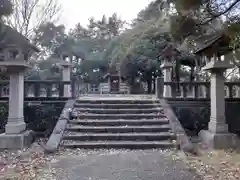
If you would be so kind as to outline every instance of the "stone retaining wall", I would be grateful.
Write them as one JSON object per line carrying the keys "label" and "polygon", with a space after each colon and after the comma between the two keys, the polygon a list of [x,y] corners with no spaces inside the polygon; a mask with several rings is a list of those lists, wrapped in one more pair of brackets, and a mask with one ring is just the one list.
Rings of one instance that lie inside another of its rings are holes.
{"label": "stone retaining wall", "polygon": [[[25,121],[27,125],[27,129],[29,129],[35,131],[39,135],[49,136],[54,128],[63,108],[64,108],[65,104],[65,102],[51,102],[47,103],[43,103],[39,104],[27,103],[24,104],[24,113]],[[4,128],[7,121],[8,113],[8,103],[6,102],[0,102],[0,133],[4,132]]]}
{"label": "stone retaining wall", "polygon": [[[203,129],[207,129],[209,120],[210,120],[210,101],[206,99],[207,100],[185,99],[186,100],[178,99],[168,99],[167,101],[171,106],[177,117],[181,123],[184,128],[191,131],[196,133],[196,134],[201,130]],[[229,126],[229,131],[236,134],[240,135],[240,99],[226,99],[226,107],[225,105],[226,111],[226,119]]]}

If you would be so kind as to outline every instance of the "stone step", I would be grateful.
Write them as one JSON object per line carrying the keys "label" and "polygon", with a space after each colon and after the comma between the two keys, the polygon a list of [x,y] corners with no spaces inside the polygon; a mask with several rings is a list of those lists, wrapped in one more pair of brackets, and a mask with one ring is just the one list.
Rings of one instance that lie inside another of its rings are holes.
{"label": "stone step", "polygon": [[159,113],[164,114],[163,108],[155,108],[139,109],[113,109],[97,108],[76,108],[72,111],[74,112],[83,113],[88,113],[105,114],[132,114],[141,113],[139,114],[146,113]]}
{"label": "stone step", "polygon": [[81,104],[152,104],[159,103],[159,100],[153,99],[141,99],[143,100],[139,99],[119,99],[116,98],[112,99],[97,99],[99,100],[91,99],[80,99],[76,100],[76,103]]}
{"label": "stone step", "polygon": [[129,119],[115,120],[95,120],[70,120],[69,122],[70,124],[74,124],[90,126],[133,126],[138,125],[136,126],[151,125],[160,125],[169,124],[169,123],[168,119],[164,118],[160,119],[143,119],[133,120]]}
{"label": "stone step", "polygon": [[103,148],[108,149],[153,149],[157,148],[162,149],[166,149],[175,148],[175,144],[170,141],[96,141],[86,142],[88,141],[82,142],[76,142],[68,141],[64,140],[62,145],[63,147],[68,148],[75,148],[94,149],[99,149]]}
{"label": "stone step", "polygon": [[167,132],[162,132],[160,133],[80,133],[68,134],[63,136],[63,140],[67,140],[84,141],[153,141],[170,140],[175,138],[175,135],[171,133]]}
{"label": "stone step", "polygon": [[136,109],[140,109],[155,108],[161,106],[158,104],[129,104],[112,104],[104,103],[100,104],[84,103],[75,103],[75,107],[78,108],[94,108],[115,109],[132,109],[130,108]]}
{"label": "stone step", "polygon": [[163,114],[159,113],[140,114],[99,114],[83,113],[77,114],[79,113],[72,113],[72,117],[74,118],[83,119],[96,119],[94,120],[103,119],[152,119],[161,118],[165,118],[167,117]]}
{"label": "stone step", "polygon": [[142,126],[83,126],[75,125],[69,126],[65,129],[68,131],[73,132],[79,132],[88,133],[86,132],[95,133],[121,133],[140,132],[167,132],[171,129],[169,125],[167,123],[166,125],[162,125]]}

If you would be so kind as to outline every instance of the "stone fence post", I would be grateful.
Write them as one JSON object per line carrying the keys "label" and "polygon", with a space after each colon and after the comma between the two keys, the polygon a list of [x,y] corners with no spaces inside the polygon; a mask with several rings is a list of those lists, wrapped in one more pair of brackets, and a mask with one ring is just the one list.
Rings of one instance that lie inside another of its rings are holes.
{"label": "stone fence post", "polygon": [[235,90],[236,92],[236,97],[239,98],[240,96],[240,87],[238,85]]}
{"label": "stone fence post", "polygon": [[[71,81],[71,76],[70,78],[71,72],[71,64],[67,62],[62,62],[61,65],[63,67],[62,76],[62,80],[65,81]],[[70,99],[71,95],[71,84],[67,84],[65,85],[64,86],[64,97],[69,97]]]}
{"label": "stone fence post", "polygon": [[157,77],[156,79],[155,90],[155,94],[158,99],[163,97],[164,82],[164,79],[161,77]]}
{"label": "stone fence post", "polygon": [[[172,72],[173,64],[169,62],[167,62],[165,61],[161,66],[161,68],[163,72],[164,82],[172,82]],[[163,96],[164,97],[172,97],[172,90],[171,86],[167,85],[164,85]]]}
{"label": "stone fence post", "polygon": [[228,131],[228,124],[226,123],[225,112],[225,106],[224,85],[224,71],[227,69],[232,67],[228,62],[224,61],[210,61],[203,69],[211,72],[210,98],[211,100],[211,112],[210,121],[208,125],[208,130],[202,130],[199,134],[200,139],[204,142],[203,143],[207,145],[212,148],[221,149],[226,148],[230,148],[234,146],[236,142],[235,136]]}

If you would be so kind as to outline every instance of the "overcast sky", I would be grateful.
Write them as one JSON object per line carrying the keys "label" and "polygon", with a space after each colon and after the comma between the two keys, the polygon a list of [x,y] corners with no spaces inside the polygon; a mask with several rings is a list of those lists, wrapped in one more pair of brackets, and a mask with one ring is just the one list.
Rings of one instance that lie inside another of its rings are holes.
{"label": "overcast sky", "polygon": [[125,20],[129,21],[136,17],[138,12],[147,6],[152,0],[58,0],[61,2],[63,9],[63,13],[59,23],[61,23],[65,24],[65,25],[68,29],[74,27],[75,24],[79,22],[83,25],[85,25],[88,23],[88,19],[92,16],[96,18],[96,19],[100,19],[104,13],[107,17],[116,12],[123,20]]}

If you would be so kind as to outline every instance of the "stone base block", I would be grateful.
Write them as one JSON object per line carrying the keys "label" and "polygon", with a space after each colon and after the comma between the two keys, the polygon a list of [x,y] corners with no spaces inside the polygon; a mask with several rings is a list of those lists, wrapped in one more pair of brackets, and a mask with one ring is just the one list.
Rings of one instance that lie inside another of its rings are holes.
{"label": "stone base block", "polygon": [[225,149],[234,148],[236,147],[238,143],[237,136],[235,134],[227,133],[213,133],[207,130],[203,130],[199,132],[199,137],[203,143],[209,147],[209,148],[218,149]]}
{"label": "stone base block", "polygon": [[22,118],[22,122],[16,123],[7,123],[5,127],[5,132],[8,134],[18,134],[22,132],[26,129],[26,125],[23,119]]}
{"label": "stone base block", "polygon": [[34,135],[33,131],[25,131],[19,134],[5,134],[7,133],[0,134],[0,149],[21,149],[29,147],[33,143],[34,139]]}

